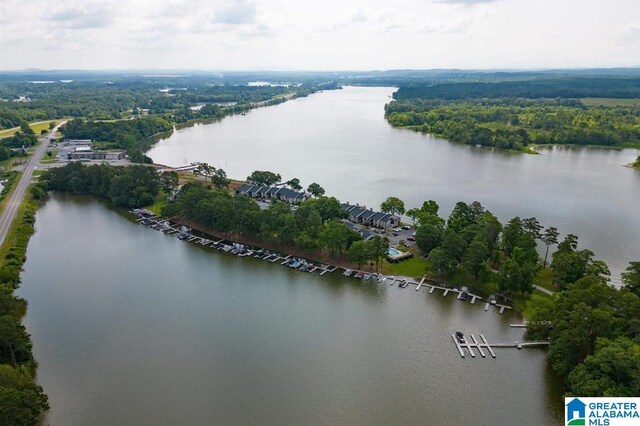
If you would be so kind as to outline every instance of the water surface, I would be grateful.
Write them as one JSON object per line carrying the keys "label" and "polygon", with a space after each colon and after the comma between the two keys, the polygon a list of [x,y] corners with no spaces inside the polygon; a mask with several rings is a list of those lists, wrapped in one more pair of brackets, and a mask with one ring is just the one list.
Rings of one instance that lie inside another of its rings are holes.
{"label": "water surface", "polygon": [[368,88],[348,87],[342,90],[329,91],[240,115],[226,118],[219,122],[182,129],[154,146],[148,154],[157,162],[176,166],[199,160],[224,168],[231,177],[244,178],[255,170],[270,170],[280,173],[286,179],[298,177],[305,186],[314,181],[320,183],[328,193],[342,200],[377,208],[387,196],[394,195],[403,199],[409,208],[421,205],[424,200],[433,199],[440,203],[442,213],[448,215],[457,201],[479,201],[505,222],[515,216],[538,218],[544,226],[556,226],[561,232],[579,235],[581,247],[593,249],[597,257],[606,260],[619,282],[619,273],[632,260],[640,260],[640,171],[621,166],[634,160],[640,151],[569,147],[542,149],[542,155],[515,154],[451,143],[435,137],[392,127],[384,120],[384,104],[389,102],[393,88]]}
{"label": "water surface", "polygon": [[35,356],[39,363],[38,380],[50,397],[51,408],[47,421],[53,425],[350,424],[510,424],[517,418],[533,425],[559,424],[562,416],[562,397],[557,378],[549,371],[544,350],[497,349],[497,359],[460,359],[449,335],[457,330],[485,335],[491,342],[521,340],[521,330],[508,327],[516,318],[448,297],[346,278],[339,274],[321,276],[296,272],[276,264],[214,252],[138,225],[93,199],[54,195],[37,214],[37,231],[29,244],[20,295],[30,301],[25,323],[33,338]]}

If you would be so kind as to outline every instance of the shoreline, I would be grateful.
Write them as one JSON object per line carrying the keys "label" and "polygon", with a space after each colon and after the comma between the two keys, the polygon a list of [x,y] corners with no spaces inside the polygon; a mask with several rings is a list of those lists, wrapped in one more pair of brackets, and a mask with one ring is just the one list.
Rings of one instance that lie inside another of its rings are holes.
{"label": "shoreline", "polygon": [[[640,144],[627,144],[619,146],[599,145],[585,144],[587,145],[577,144],[564,144],[560,143],[546,144],[540,144],[530,143],[522,150],[504,149],[493,146],[483,145],[476,148],[485,149],[497,150],[501,152],[519,154],[524,154],[541,155],[541,152],[536,151],[536,149],[547,147],[568,147],[605,149],[619,151],[626,149],[633,149],[640,150]],[[420,134],[433,136],[454,144],[476,147],[476,145],[453,141],[444,137],[444,136],[436,133],[424,132],[411,126],[397,126],[390,124],[386,116],[385,119],[392,128],[412,131]]]}
{"label": "shoreline", "polygon": [[[498,302],[485,294],[474,294],[472,286],[466,290],[453,285],[446,281],[426,277],[394,276],[359,268],[355,265],[326,257],[320,257],[321,261],[312,254],[276,245],[266,245],[242,236],[230,236],[218,231],[204,227],[189,221],[180,220],[180,218],[164,218],[145,209],[134,209],[127,212],[129,217],[133,215],[139,217],[135,221],[144,225],[160,224],[169,222],[177,227],[185,227],[190,230],[181,232],[172,227],[176,232],[169,230],[175,237],[181,234],[188,235],[185,240],[205,247],[221,249],[210,244],[228,243],[245,245],[248,252],[256,250],[272,252],[278,256],[272,263],[282,262],[291,259],[314,262],[320,265],[319,270],[324,270],[320,275],[340,269],[345,270],[344,276],[355,278],[372,279],[374,283],[386,283],[388,279],[392,279],[391,286],[398,282],[401,289],[413,284],[418,291],[422,287],[431,287],[430,294],[436,289],[442,290],[445,297],[448,293],[457,293],[456,298],[464,301],[467,297],[471,298],[473,304],[477,300],[487,304],[484,311],[488,310],[489,305],[499,308],[501,314],[506,310],[510,310],[517,315],[522,315],[512,303],[506,304]],[[166,233],[168,228],[151,228]],[[206,237],[214,237],[221,240],[215,242]],[[145,218],[155,221],[150,223],[144,223]],[[364,277],[356,277],[357,273],[362,273]],[[346,275],[347,271],[351,271],[350,275]],[[467,294],[461,299],[463,293]],[[202,240],[207,240],[203,245]]]}

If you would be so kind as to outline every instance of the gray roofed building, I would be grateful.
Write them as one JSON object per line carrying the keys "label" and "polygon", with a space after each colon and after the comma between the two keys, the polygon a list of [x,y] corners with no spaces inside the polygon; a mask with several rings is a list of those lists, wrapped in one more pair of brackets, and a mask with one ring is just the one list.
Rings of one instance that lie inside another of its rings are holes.
{"label": "gray roofed building", "polygon": [[377,212],[362,206],[343,203],[341,206],[342,210],[346,212],[348,220],[355,223],[372,226],[380,228],[391,228],[397,226],[400,222],[400,217],[381,212]]}
{"label": "gray roofed building", "polygon": [[253,198],[273,198],[292,204],[299,204],[310,196],[305,193],[292,190],[288,188],[280,187],[262,187],[245,184],[243,184],[235,190],[235,193],[239,195],[247,195]]}

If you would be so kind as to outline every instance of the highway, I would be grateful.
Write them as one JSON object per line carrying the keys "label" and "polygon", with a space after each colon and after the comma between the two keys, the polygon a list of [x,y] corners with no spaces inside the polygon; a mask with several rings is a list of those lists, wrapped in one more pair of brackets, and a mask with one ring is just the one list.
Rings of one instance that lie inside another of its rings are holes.
{"label": "highway", "polygon": [[0,245],[2,245],[6,237],[12,223],[18,211],[20,205],[30,184],[34,171],[46,152],[50,142],[58,129],[65,122],[60,122],[52,131],[42,138],[41,142],[38,146],[36,150],[27,163],[23,171],[19,181],[0,216]]}

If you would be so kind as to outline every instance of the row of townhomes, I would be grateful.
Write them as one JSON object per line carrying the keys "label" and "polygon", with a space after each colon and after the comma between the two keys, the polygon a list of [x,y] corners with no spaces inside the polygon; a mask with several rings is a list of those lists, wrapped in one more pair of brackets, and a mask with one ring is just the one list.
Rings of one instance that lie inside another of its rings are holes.
{"label": "row of townhomes", "polygon": [[306,199],[310,197],[310,195],[305,193],[292,190],[288,188],[280,187],[267,187],[244,184],[237,188],[235,192],[237,194],[251,196],[249,197],[262,199],[267,198],[274,198],[288,203],[297,205]]}
{"label": "row of townhomes", "polygon": [[390,214],[380,212],[376,212],[363,206],[353,205],[344,202],[341,206],[342,210],[346,212],[348,220],[355,223],[380,228],[387,229],[395,227],[400,224],[400,217]]}

